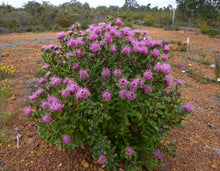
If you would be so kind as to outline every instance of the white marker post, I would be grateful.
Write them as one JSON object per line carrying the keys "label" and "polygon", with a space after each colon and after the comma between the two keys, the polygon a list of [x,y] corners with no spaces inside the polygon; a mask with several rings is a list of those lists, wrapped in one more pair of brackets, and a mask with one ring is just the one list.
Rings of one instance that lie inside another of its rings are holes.
{"label": "white marker post", "polygon": [[175,8],[173,8],[173,12],[172,23],[173,28],[175,25]]}
{"label": "white marker post", "polygon": [[187,47],[186,52],[185,65],[185,73],[187,70],[187,66],[188,58],[188,54],[189,42],[190,38],[188,36],[187,41]]}

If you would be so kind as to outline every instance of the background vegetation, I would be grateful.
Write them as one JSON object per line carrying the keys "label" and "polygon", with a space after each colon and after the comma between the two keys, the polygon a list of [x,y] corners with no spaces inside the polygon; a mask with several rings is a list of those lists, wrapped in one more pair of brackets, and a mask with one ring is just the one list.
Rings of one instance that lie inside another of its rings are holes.
{"label": "background vegetation", "polygon": [[[2,4],[0,6],[0,33],[19,32],[31,32],[54,31],[65,29],[75,22],[80,22],[85,29],[88,24],[95,23],[102,21],[106,16],[110,16],[112,18],[119,17],[123,19],[125,25],[131,26],[133,24],[141,24],[149,26],[163,27],[170,29],[172,24],[173,7],[171,5],[161,8],[155,7],[151,7],[151,4],[145,5],[139,5],[136,0],[125,0],[124,6],[120,8],[117,6],[99,6],[96,8],[91,8],[87,2],[83,4],[75,0],[70,1],[59,6],[55,6],[45,0],[40,3],[33,1],[29,1],[21,8],[15,8],[10,5]],[[200,27],[202,32],[214,36],[219,33],[220,27],[220,0],[176,0],[177,4],[175,19],[175,26],[187,26]],[[178,29],[177,27],[173,29]]]}

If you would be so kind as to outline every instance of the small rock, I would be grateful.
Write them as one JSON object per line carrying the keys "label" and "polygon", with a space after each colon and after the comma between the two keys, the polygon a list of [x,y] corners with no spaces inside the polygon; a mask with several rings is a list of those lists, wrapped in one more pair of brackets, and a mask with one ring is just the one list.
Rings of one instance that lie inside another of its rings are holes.
{"label": "small rock", "polygon": [[85,168],[88,168],[89,166],[88,162],[84,160],[83,159],[82,164]]}
{"label": "small rock", "polygon": [[172,152],[171,155],[172,157],[176,157],[176,152]]}
{"label": "small rock", "polygon": [[197,86],[196,89],[199,89],[200,87],[201,86]]}
{"label": "small rock", "polygon": [[16,98],[13,94],[9,99],[10,100],[16,100]]}
{"label": "small rock", "polygon": [[19,127],[15,127],[15,131],[20,131]]}
{"label": "small rock", "polygon": [[34,136],[33,135],[32,133],[28,133],[27,136],[28,137],[30,138]]}
{"label": "small rock", "polygon": [[34,138],[29,138],[27,141],[27,143],[28,145],[33,146],[34,144]]}
{"label": "small rock", "polygon": [[7,57],[11,55],[7,52],[5,53],[4,54],[3,52],[2,57]]}
{"label": "small rock", "polygon": [[209,123],[208,122],[207,126],[213,129],[216,127],[213,125],[214,124]]}

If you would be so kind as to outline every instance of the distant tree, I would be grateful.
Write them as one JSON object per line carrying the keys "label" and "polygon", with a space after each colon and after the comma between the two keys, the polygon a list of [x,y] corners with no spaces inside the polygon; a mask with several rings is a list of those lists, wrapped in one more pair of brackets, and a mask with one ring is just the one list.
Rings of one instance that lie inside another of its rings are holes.
{"label": "distant tree", "polygon": [[125,0],[125,5],[124,3],[123,8],[134,9],[141,7],[140,6],[137,2],[136,0]]}

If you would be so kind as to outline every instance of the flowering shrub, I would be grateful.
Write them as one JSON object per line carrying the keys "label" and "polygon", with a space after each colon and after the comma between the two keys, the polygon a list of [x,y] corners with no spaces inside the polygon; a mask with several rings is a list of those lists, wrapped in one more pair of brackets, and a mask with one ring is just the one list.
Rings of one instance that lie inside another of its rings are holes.
{"label": "flowering shrub", "polygon": [[129,169],[139,170],[145,164],[147,168],[152,169],[154,165],[157,165],[165,152],[165,146],[161,142],[161,138],[168,133],[171,128],[181,123],[185,116],[194,108],[188,103],[184,108],[181,104],[180,94],[178,90],[183,83],[180,79],[174,86],[172,83],[173,79],[170,75],[170,65],[164,62],[168,59],[169,46],[163,46],[162,41],[160,40],[155,41],[148,35],[146,31],[142,32],[138,30],[131,31],[130,28],[121,26],[121,20],[117,19],[115,25],[102,22],[97,25],[91,25],[85,32],[81,32],[79,24],[72,25],[68,33],[62,32],[58,33],[57,38],[60,42],[60,47],[52,45],[41,47],[44,53],[43,58],[46,63],[42,68],[45,74],[38,82],[43,86],[29,97],[31,101],[31,107],[25,108],[25,114],[38,124],[42,140],[46,140],[52,144],[57,144],[65,146],[66,150],[78,146],[82,147],[85,146],[93,153],[93,157],[101,164],[105,164],[107,169],[116,169],[120,162]]}

